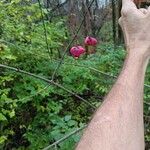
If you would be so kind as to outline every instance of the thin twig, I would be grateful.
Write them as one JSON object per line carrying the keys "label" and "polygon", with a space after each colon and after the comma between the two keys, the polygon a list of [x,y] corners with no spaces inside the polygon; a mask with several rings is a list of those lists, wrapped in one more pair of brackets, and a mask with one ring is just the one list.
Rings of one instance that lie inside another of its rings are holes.
{"label": "thin twig", "polygon": [[[92,107],[93,109],[97,109],[96,108],[93,104],[89,103],[89,102],[78,95],[70,90],[55,82],[46,78],[32,73],[28,72],[25,71],[17,68],[11,67],[6,65],[0,64],[0,68],[4,68],[15,71],[16,72],[22,73],[28,75],[29,76],[36,77],[34,78],[40,79],[50,84],[56,85],[55,86],[60,88],[69,93],[77,98],[81,100]],[[149,105],[149,103],[145,102],[145,104]],[[145,85],[149,87],[150,87],[149,85]]]}
{"label": "thin twig", "polygon": [[[102,74],[113,78],[117,78],[117,76],[111,75],[105,72],[104,72],[92,67],[90,67],[83,65],[71,63],[61,62],[67,64],[68,65],[73,65],[81,67],[88,68],[94,71]],[[2,42],[15,46],[17,45],[14,44],[4,40],[0,40],[0,42]],[[45,58],[46,58],[46,55],[41,55],[43,54],[38,55],[34,53],[34,55],[39,56]],[[57,62],[60,63],[61,61],[61,59],[59,60],[55,60],[53,58],[53,62],[54,61],[57,63]],[[150,88],[150,85],[146,84],[144,84],[144,86]],[[20,47],[18,46],[16,47],[20,49]]]}
{"label": "thin twig", "polygon": [[[61,65],[67,52],[72,44],[76,38],[84,22],[87,12],[84,14],[84,16],[79,26],[75,35],[68,45],[64,52],[60,62],[59,62],[52,75],[52,78],[50,79],[54,80],[55,76],[57,72],[57,71]],[[89,10],[90,8],[94,2],[96,0],[92,0],[92,1],[88,7]]]}
{"label": "thin twig", "polygon": [[[75,96],[81,100],[82,100],[93,108],[95,109],[96,107],[92,105],[88,102],[82,98],[71,91],[67,89],[62,86],[51,80],[49,80],[43,77],[33,74],[29,72],[24,71],[13,67],[8,66],[1,64],[0,63],[0,67],[3,68],[4,68],[15,71],[16,72],[22,73],[36,78],[39,79],[40,79],[50,84],[56,85],[55,86],[60,88]],[[74,131],[62,138],[51,145],[47,147],[44,149],[42,150],[47,150],[55,145],[59,144],[60,143],[65,140],[71,136],[75,134],[86,127],[86,126],[83,127],[78,129]],[[144,118],[149,120],[150,119],[149,116],[144,115]]]}
{"label": "thin twig", "polygon": [[144,100],[144,104],[149,105],[150,107],[150,103],[149,103],[145,101]]}
{"label": "thin twig", "polygon": [[55,76],[57,72],[57,71],[61,65],[67,52],[72,44],[76,38],[76,37],[78,34],[83,24],[83,19],[75,35],[68,45],[63,54],[60,62],[59,62],[52,75],[52,78],[50,79],[54,80]]}
{"label": "thin twig", "polygon": [[35,96],[36,96],[44,91],[48,89],[49,85],[45,86],[45,87],[34,94],[27,97],[25,97],[16,101],[16,102],[20,102],[28,100],[34,97]]}
{"label": "thin twig", "polygon": [[[90,67],[83,65],[72,63],[67,63],[69,62],[65,63],[67,62],[61,62],[64,64],[68,65],[72,65],[81,67],[89,69],[101,74],[112,78],[117,78],[117,76],[109,74],[109,73],[104,72],[92,67]],[[10,42],[4,40],[0,40],[0,42],[6,43],[11,45],[16,46],[16,45]],[[39,55],[35,53],[34,54],[34,55],[39,56],[43,58],[48,59],[47,55],[41,55],[43,54]],[[57,63],[61,61],[62,60],[57,60],[53,59],[53,62]],[[150,88],[150,85],[146,84],[144,84],[145,87]],[[149,103],[145,101],[144,100],[144,104],[149,105],[150,105],[150,103]],[[16,47],[20,49],[20,47],[18,46]],[[31,95],[29,98],[32,97]],[[35,96],[34,94],[33,96]]]}
{"label": "thin twig", "polygon": [[146,119],[146,121],[150,122],[150,116],[148,116],[144,115],[144,119]]}
{"label": "thin twig", "polygon": [[55,150],[57,150],[57,144],[55,144]]}
{"label": "thin twig", "polygon": [[[58,140],[52,144],[43,149],[44,150],[48,150],[54,146],[59,144],[66,140],[73,135],[79,132],[87,127],[87,125],[84,126],[80,128],[75,130],[62,138]],[[146,120],[147,118],[147,121],[150,121],[150,117],[145,115],[143,115]]]}
{"label": "thin twig", "polygon": [[60,88],[74,96],[84,102],[88,105],[92,107],[94,109],[96,109],[96,106],[95,106],[83,98],[78,95],[72,91],[55,82],[46,78],[32,73],[28,72],[25,71],[17,68],[11,67],[6,65],[0,64],[0,68],[4,68],[15,71],[16,72],[22,73],[27,75],[30,76],[31,76],[44,81],[57,87]]}
{"label": "thin twig", "polygon": [[[109,73],[101,71],[96,68],[84,65],[72,63],[64,62],[61,63],[68,65],[72,65],[81,67],[89,69],[101,74],[112,78],[117,78],[117,76],[113,75],[112,75]],[[39,55],[34,53],[34,55],[42,57],[46,59],[49,59],[45,57],[48,57],[45,55],[41,55],[43,54]],[[58,63],[62,60],[60,59],[56,59],[58,60],[54,59],[53,58],[53,62]],[[150,85],[146,84],[144,84],[144,86],[150,88]]]}
{"label": "thin twig", "polygon": [[50,60],[51,58],[51,54],[53,53],[51,48],[50,50],[49,47],[48,38],[46,37],[48,37],[46,25],[44,20],[44,16],[41,3],[40,4],[40,0],[38,0],[38,2],[41,13],[42,20],[44,32],[45,40],[47,48],[49,54]]}
{"label": "thin twig", "polygon": [[[101,71],[95,68],[86,66],[84,65],[77,64],[73,63],[70,63],[62,62],[67,65],[72,65],[81,67],[89,69],[105,76],[106,76],[116,79],[117,77],[117,76],[109,74],[109,73]],[[33,97],[34,96],[35,96],[45,90],[49,87],[49,85],[47,86],[40,91],[35,94],[32,95],[28,97],[18,100],[17,102],[21,101],[25,99],[29,99]],[[150,85],[146,84],[144,84],[145,87],[150,88]],[[145,101],[144,100],[144,104],[149,105],[150,107],[150,103],[149,103]],[[53,60],[53,62],[57,63],[59,61]]]}
{"label": "thin twig", "polygon": [[48,9],[46,10],[50,13],[55,13],[53,12],[65,5],[69,0],[64,1],[66,2],[60,3],[59,3],[53,8],[49,11]]}
{"label": "thin twig", "polygon": [[52,144],[42,150],[48,150],[54,146],[57,145],[70,137],[75,134],[86,128],[88,126],[84,125],[86,126],[81,127],[78,129],[77,129],[70,133],[65,136]]}

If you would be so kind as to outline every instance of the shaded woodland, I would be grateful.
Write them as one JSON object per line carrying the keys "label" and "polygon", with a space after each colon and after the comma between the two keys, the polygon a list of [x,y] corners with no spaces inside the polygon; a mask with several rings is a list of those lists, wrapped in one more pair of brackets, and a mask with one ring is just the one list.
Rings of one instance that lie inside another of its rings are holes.
{"label": "shaded woodland", "polygon": [[[122,32],[118,24],[118,20],[120,16],[121,5],[121,0],[30,0],[1,0],[0,3],[0,149],[5,150],[41,150],[74,150],[84,130],[96,109],[100,106],[104,98],[114,84],[123,64],[126,54]],[[148,67],[145,80],[144,101],[144,116],[145,134],[146,150],[150,150],[150,67]],[[73,56],[70,49],[76,47],[84,51],[82,55]],[[87,37],[91,37],[96,40],[96,44],[88,46],[85,43]],[[136,7],[146,7],[150,5],[149,1],[144,1]]]}

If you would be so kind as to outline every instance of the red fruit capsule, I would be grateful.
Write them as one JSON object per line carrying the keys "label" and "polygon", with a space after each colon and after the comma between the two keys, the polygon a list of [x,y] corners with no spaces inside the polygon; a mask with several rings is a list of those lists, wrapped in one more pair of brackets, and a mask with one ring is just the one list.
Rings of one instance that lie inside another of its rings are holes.
{"label": "red fruit capsule", "polygon": [[70,50],[70,52],[74,58],[79,58],[81,54],[82,55],[84,52],[85,54],[85,49],[81,46],[75,46],[77,47],[72,47]]}
{"label": "red fruit capsule", "polygon": [[78,48],[80,53],[82,54],[85,53],[85,49],[81,46],[77,46],[77,48]]}
{"label": "red fruit capsule", "polygon": [[85,45],[90,46],[96,46],[97,44],[97,39],[89,36],[87,38],[86,36],[85,42],[84,40]]}

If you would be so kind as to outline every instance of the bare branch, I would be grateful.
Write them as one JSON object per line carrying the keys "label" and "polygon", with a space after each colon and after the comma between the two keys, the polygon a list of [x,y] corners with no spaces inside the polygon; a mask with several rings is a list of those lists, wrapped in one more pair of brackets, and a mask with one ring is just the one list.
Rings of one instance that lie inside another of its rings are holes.
{"label": "bare branch", "polygon": [[86,126],[81,127],[78,129],[77,129],[70,133],[65,136],[52,144],[42,150],[48,150],[54,146],[57,145],[70,137],[75,134],[86,128],[88,126],[84,125]]}
{"label": "bare branch", "polygon": [[49,45],[47,35],[47,30],[46,25],[44,20],[44,16],[41,3],[40,4],[40,0],[38,0],[38,2],[41,13],[42,20],[44,32],[45,40],[47,48],[49,54],[50,60],[51,58],[51,57],[52,52],[53,54],[52,49],[49,48]]}
{"label": "bare branch", "polygon": [[92,104],[86,100],[70,90],[55,82],[46,78],[32,73],[28,72],[25,71],[17,68],[11,67],[6,65],[0,64],[0,68],[4,68],[17,72],[25,74],[29,76],[31,76],[44,81],[57,87],[60,88],[74,96],[84,102],[88,105],[92,107],[92,109],[96,109],[96,107]]}
{"label": "bare branch", "polygon": [[[58,140],[52,144],[43,149],[44,150],[48,150],[54,146],[55,146],[61,143],[66,140],[73,135],[74,135],[87,127],[87,125],[86,125],[82,127],[78,129],[77,129],[72,132],[68,134],[62,138]],[[150,117],[145,115],[144,114],[144,119],[148,121],[149,123],[150,121]]]}

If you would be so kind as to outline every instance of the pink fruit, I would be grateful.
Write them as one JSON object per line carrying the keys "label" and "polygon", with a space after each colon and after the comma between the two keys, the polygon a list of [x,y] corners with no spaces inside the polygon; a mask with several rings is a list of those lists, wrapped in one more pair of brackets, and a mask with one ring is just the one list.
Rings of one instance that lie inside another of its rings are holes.
{"label": "pink fruit", "polygon": [[87,38],[86,36],[85,42],[84,40],[85,45],[92,46],[96,46],[97,42],[96,38],[95,38],[88,36]]}
{"label": "pink fruit", "polygon": [[72,57],[78,57],[76,58],[80,57],[81,54],[85,53],[85,49],[81,46],[75,46],[77,47],[73,47],[70,49],[70,53],[74,56]]}
{"label": "pink fruit", "polygon": [[81,46],[77,46],[81,54],[85,53],[85,49]]}

